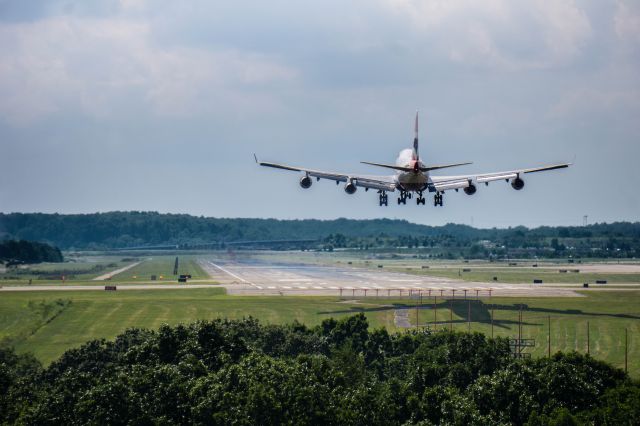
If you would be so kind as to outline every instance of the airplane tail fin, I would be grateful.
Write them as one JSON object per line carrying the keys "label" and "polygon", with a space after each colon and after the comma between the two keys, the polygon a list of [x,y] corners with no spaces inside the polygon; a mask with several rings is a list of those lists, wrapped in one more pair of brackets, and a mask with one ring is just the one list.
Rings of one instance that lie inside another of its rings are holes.
{"label": "airplane tail fin", "polygon": [[414,134],[413,149],[413,160],[419,160],[419,154],[418,147],[419,149],[418,134],[419,130],[418,123],[418,111],[416,111],[415,122]]}

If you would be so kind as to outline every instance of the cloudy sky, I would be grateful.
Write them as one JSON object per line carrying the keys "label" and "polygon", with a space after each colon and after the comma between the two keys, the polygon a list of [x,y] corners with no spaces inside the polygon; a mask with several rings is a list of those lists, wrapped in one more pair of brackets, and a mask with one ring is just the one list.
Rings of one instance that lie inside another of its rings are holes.
{"label": "cloudy sky", "polygon": [[[304,2],[296,1],[144,1],[0,0],[0,211],[77,213],[119,210],[149,210],[221,217],[332,218],[400,218],[424,224],[464,223],[487,227],[581,224],[584,214],[592,221],[639,220],[640,96],[640,1],[385,0]],[[386,172],[363,165],[358,161],[391,162],[411,141],[414,110],[421,112],[421,155],[426,163],[474,161],[453,173],[489,172],[576,159],[574,168],[528,176],[524,191],[515,191],[504,181],[481,187],[474,196],[447,192],[444,208],[396,204],[392,194],[389,208],[377,207],[377,194],[360,190],[351,197],[330,181],[320,181],[307,190],[299,188],[296,174],[257,167],[252,157],[322,169],[370,174]]]}

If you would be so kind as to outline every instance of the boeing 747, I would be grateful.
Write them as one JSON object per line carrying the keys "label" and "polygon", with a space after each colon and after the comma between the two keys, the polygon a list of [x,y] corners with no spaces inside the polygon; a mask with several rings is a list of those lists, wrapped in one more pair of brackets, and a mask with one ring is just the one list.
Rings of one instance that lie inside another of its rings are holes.
{"label": "boeing 747", "polygon": [[318,180],[323,179],[333,180],[337,184],[344,182],[344,191],[349,194],[354,194],[358,187],[362,187],[367,191],[371,189],[377,190],[379,197],[379,206],[388,206],[388,197],[387,192],[399,191],[398,204],[406,204],[407,200],[412,198],[412,194],[416,193],[416,201],[418,205],[425,204],[425,191],[434,193],[434,206],[443,206],[443,195],[445,191],[462,189],[468,196],[476,193],[478,185],[483,184],[487,185],[493,181],[506,180],[516,190],[523,190],[525,182],[523,178],[525,174],[552,170],[569,167],[570,163],[555,164],[538,167],[482,174],[476,174],[449,176],[433,176],[430,172],[442,169],[467,165],[472,163],[466,162],[450,164],[430,165],[423,163],[419,155],[418,130],[418,116],[416,112],[414,131],[413,147],[400,152],[395,165],[369,162],[361,162],[365,164],[395,170],[395,175],[378,176],[338,173],[317,170],[274,163],[255,161],[262,166],[304,173],[299,182],[301,187],[307,189],[311,187],[314,178]]}

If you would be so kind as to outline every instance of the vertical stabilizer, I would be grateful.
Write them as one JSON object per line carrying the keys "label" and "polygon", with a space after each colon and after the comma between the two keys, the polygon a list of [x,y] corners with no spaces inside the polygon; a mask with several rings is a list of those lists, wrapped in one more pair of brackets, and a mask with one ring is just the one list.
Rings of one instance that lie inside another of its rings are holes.
{"label": "vertical stabilizer", "polygon": [[415,127],[414,132],[415,130],[413,145],[413,159],[415,160],[419,160],[418,145],[418,134],[419,130],[418,123],[418,111],[416,111],[415,122]]}

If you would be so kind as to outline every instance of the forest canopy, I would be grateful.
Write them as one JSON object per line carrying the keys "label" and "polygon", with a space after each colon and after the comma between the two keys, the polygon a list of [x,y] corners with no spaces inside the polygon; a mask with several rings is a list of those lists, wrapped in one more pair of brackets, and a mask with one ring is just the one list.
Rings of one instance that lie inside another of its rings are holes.
{"label": "forest canopy", "polygon": [[15,263],[30,263],[53,262],[63,262],[63,255],[59,249],[48,244],[30,241],[21,240],[17,241],[13,240],[0,241],[0,262]]}
{"label": "forest canopy", "polygon": [[298,323],[286,325],[264,325],[253,319],[202,321],[187,325],[162,326],[156,331],[131,328],[111,341],[95,340],[67,352],[45,369],[30,355],[17,355],[10,349],[0,350],[0,423],[41,424],[297,424],[357,425],[450,424],[461,425],[640,424],[640,384],[632,382],[623,371],[579,353],[558,353],[549,358],[523,360],[512,358],[507,340],[477,334],[419,331],[391,334],[384,329],[370,330],[365,316],[361,314],[337,320],[328,319],[312,329]]}
{"label": "forest canopy", "polygon": [[380,219],[368,220],[341,219],[331,220],[291,220],[199,217],[182,214],[166,214],[133,211],[85,214],[0,213],[0,239],[19,239],[45,241],[64,249],[106,249],[165,245],[178,246],[223,248],[225,244],[244,241],[311,240],[311,243],[288,244],[281,247],[319,249],[350,248],[358,249],[403,247],[414,248],[428,248],[440,255],[448,253],[474,257],[504,256],[595,257],[640,257],[640,222],[633,223],[625,222],[569,227],[542,227],[530,229],[524,227],[480,229],[458,224],[439,226],[420,225],[403,220]]}

